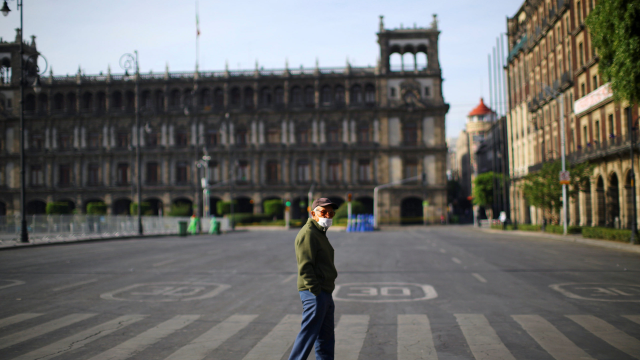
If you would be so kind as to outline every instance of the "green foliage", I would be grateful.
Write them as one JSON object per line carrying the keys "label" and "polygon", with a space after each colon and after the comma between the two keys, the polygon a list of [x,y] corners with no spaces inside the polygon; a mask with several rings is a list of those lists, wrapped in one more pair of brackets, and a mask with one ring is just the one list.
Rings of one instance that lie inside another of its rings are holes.
{"label": "green foliage", "polygon": [[[550,233],[559,234],[563,234],[564,230],[563,225],[546,225],[545,228],[545,232]],[[581,234],[583,228],[579,226],[568,226],[567,229],[567,233],[570,234]]]}
{"label": "green foliage", "polygon": [[[231,212],[231,202],[229,201],[218,201],[216,205],[217,210],[217,214],[223,215],[230,214]],[[238,203],[237,200],[232,201],[234,205],[234,209],[238,209],[237,208]]]}
{"label": "green foliage", "polygon": [[[153,214],[153,210],[151,208],[151,204],[148,202],[142,202],[142,204],[141,211],[142,215],[151,215]],[[138,204],[132,202],[130,205],[130,214],[134,216],[137,216],[138,206]]]}
{"label": "green foliage", "polygon": [[607,240],[623,242],[629,242],[631,234],[631,230],[623,229],[618,229],[599,227],[582,227],[582,234],[584,238],[602,239]]}
{"label": "green foliage", "polygon": [[268,200],[264,201],[263,205],[264,209],[264,213],[272,217],[275,216],[279,219],[283,218],[284,212],[284,205],[281,199],[272,199],[272,200]]}
{"label": "green foliage", "polygon": [[[352,201],[352,214],[355,215],[362,214],[366,214],[371,213],[367,209],[365,205],[358,201]],[[336,215],[334,217],[334,222],[343,219],[347,219],[348,211],[348,202],[344,202],[336,211]]]}
{"label": "green foliage", "polygon": [[273,216],[274,215],[266,214],[242,213],[234,213],[234,216],[229,215],[229,218],[232,219],[235,224],[251,224],[260,223],[266,221],[272,220]]}
{"label": "green foliage", "polygon": [[66,202],[51,202],[46,204],[46,206],[45,211],[47,215],[62,215],[71,214],[72,212],[70,207],[68,203]]}
{"label": "green foliage", "polygon": [[541,231],[541,225],[529,224],[518,224],[517,226],[517,230],[526,231]]}
{"label": "green foliage", "polygon": [[[168,216],[183,217],[187,216],[191,216],[193,214],[193,210],[192,207],[190,203],[182,202],[178,202],[176,203],[171,205],[171,209],[168,214]],[[143,208],[144,210],[144,205],[145,203],[143,202]]]}
{"label": "green foliage", "polygon": [[105,215],[107,212],[107,205],[103,202],[91,202],[87,204],[87,214],[90,215]]}
{"label": "green foliage", "polygon": [[617,100],[627,100],[631,103],[637,103],[640,99],[640,2],[636,0],[600,0],[586,19],[586,24],[590,30],[591,38],[600,59],[598,67],[604,81],[611,82],[611,87]]}
{"label": "green foliage", "polygon": [[473,202],[475,205],[486,206],[490,206],[493,202],[493,190],[494,180],[502,180],[502,175],[491,172],[486,172],[476,176],[474,180],[473,195]]}
{"label": "green foliage", "polygon": [[[522,189],[525,199],[532,205],[543,210],[544,216],[548,219],[551,215],[558,214],[562,206],[562,186],[559,182],[559,174],[561,170],[561,162],[558,160],[553,162],[548,162],[543,165],[542,169],[535,173],[531,173],[526,176]],[[567,168],[570,173],[571,184],[568,188],[567,193],[570,198],[575,198],[578,194],[581,188],[588,183],[593,166],[587,163],[583,163]]]}

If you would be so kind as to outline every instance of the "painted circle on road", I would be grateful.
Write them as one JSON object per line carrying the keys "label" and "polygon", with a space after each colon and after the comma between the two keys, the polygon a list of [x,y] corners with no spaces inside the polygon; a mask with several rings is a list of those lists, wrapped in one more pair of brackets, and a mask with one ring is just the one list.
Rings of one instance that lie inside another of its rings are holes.
{"label": "painted circle on road", "polygon": [[550,285],[550,288],[559,292],[567,297],[575,299],[596,301],[617,302],[640,302],[640,285],[617,284],[605,283],[565,283],[563,284],[556,284]]}
{"label": "painted circle on road", "polygon": [[230,288],[230,285],[213,283],[195,282],[155,282],[153,283],[143,283],[131,285],[108,293],[101,294],[101,299],[112,300],[126,301],[149,302],[164,302],[187,301],[199,300],[211,298]]}
{"label": "painted circle on road", "polygon": [[384,303],[389,302],[401,302],[422,301],[436,298],[438,295],[436,291],[431,285],[399,282],[367,282],[365,283],[350,283],[337,285],[333,293],[334,300],[356,302]]}

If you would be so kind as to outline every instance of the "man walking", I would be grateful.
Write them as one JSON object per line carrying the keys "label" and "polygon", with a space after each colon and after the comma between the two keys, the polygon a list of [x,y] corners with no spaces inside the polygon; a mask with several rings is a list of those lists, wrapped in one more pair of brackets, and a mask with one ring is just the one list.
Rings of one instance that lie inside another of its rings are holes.
{"label": "man walking", "polygon": [[289,360],[306,360],[315,343],[316,360],[334,360],[335,337],[334,332],[334,304],[332,296],[337,276],[337,272],[334,265],[334,250],[327,238],[326,231],[332,224],[336,206],[329,198],[319,198],[313,202],[311,216],[295,238],[295,249],[298,268],[297,284],[303,307],[303,317],[300,331],[293,346]]}

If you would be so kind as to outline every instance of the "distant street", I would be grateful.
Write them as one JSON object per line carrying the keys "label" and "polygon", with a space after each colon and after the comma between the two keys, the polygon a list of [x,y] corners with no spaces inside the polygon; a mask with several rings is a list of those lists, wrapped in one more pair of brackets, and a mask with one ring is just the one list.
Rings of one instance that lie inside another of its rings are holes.
{"label": "distant street", "polygon": [[[334,296],[336,304],[336,360],[491,359],[579,359],[622,360],[640,358],[640,254],[536,238],[482,232],[470,227],[441,226],[369,233],[328,232],[335,251],[339,275]],[[0,251],[0,359],[61,359],[278,360],[287,358],[300,325],[301,306],[296,287],[296,264],[293,243],[296,230],[241,232],[220,236],[172,237],[81,243]]]}

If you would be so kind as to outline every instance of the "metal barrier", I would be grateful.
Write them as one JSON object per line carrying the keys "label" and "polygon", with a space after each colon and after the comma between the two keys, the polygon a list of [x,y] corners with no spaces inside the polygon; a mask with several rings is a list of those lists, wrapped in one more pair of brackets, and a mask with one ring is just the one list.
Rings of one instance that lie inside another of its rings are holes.
{"label": "metal barrier", "polygon": [[[136,236],[138,232],[137,218],[133,216],[119,215],[28,215],[27,220],[27,229],[31,240],[39,240],[43,241],[104,238],[127,236]],[[190,221],[190,217],[176,217],[142,216],[142,224],[145,235],[159,235],[178,234],[178,221]],[[20,216],[0,216],[0,241],[18,240],[20,235]],[[222,231],[229,231],[229,221],[225,218],[218,218]],[[210,224],[210,219],[201,219],[202,234],[208,232]]]}

